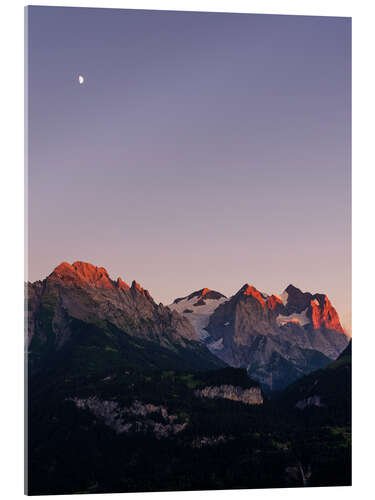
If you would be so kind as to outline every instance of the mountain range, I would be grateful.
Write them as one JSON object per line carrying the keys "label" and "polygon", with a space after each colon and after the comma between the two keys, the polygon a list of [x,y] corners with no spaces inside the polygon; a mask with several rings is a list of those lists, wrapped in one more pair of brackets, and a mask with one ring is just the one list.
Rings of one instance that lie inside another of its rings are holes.
{"label": "mountain range", "polygon": [[44,280],[26,284],[27,347],[27,460],[27,494],[106,493],[110,492],[277,487],[308,485],[350,485],[350,403],[351,349],[336,312],[326,295],[304,293],[291,285],[280,295],[269,296],[246,284],[230,298],[207,288],[200,289],[165,306],[154,301],[149,291],[134,281],[129,285],[120,278],[113,280],[104,268],[78,261],[71,264],[62,262]]}
{"label": "mountain range", "polygon": [[235,294],[229,298],[218,292],[205,288],[176,300],[168,306],[190,320],[195,329],[197,335],[207,346],[211,352],[231,366],[246,368],[250,376],[261,383],[264,388],[270,390],[279,390],[303,375],[326,365],[343,351],[348,343],[348,339],[342,327],[337,313],[326,295],[305,293],[290,284],[281,295],[268,295],[259,291],[253,286],[246,284]]}
{"label": "mountain range", "polygon": [[27,284],[29,357],[32,367],[37,358],[43,358],[46,352],[52,350],[59,351],[71,337],[77,321],[103,330],[114,329],[127,335],[119,340],[126,338],[149,342],[166,351],[169,355],[192,359],[197,358],[197,367],[228,366],[247,369],[250,377],[260,382],[265,391],[280,390],[303,375],[325,366],[342,352],[348,344],[348,339],[340,323],[339,316],[326,295],[305,293],[290,284],[281,295],[268,295],[245,283],[230,299],[220,292],[206,288],[193,292],[187,296],[175,299],[169,306],[155,303],[148,290],[134,281],[129,285],[120,278],[112,280],[105,269],[88,263],[78,261],[71,264],[61,262],[45,280]]}
{"label": "mountain range", "polygon": [[[120,364],[122,357],[129,355],[130,350],[135,351],[133,358],[134,362],[147,352],[158,351],[160,356],[152,356],[151,364],[161,365],[166,361],[191,368],[205,368],[225,366],[223,362],[209,352],[205,345],[200,342],[192,325],[185,317],[160,304],[156,304],[148,291],[134,281],[130,286],[120,279],[112,281],[105,269],[81,262],[61,263],[46,279],[27,285],[28,321],[28,351],[29,367],[37,369],[40,363],[46,362],[68,348],[78,349],[79,342],[91,342],[96,333],[98,341],[105,349],[103,356],[116,353]],[[85,353],[87,358],[100,354],[92,350]],[[86,348],[80,346],[81,351]]]}

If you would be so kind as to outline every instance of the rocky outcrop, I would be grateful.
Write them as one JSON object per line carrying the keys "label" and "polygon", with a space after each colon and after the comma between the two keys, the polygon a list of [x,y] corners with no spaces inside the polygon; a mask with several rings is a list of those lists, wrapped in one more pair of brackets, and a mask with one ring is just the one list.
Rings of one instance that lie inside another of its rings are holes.
{"label": "rocky outcrop", "polygon": [[145,403],[135,400],[130,407],[122,407],[115,401],[101,400],[94,396],[87,398],[79,398],[75,397],[66,399],[75,403],[77,408],[90,411],[96,417],[102,420],[102,422],[113,430],[118,434],[127,433],[145,433],[150,432],[154,434],[157,439],[167,438],[169,436],[178,434],[186,428],[188,422],[180,422],[177,415],[169,414],[167,409],[163,406],[159,406],[149,403]]}
{"label": "rocky outcrop", "polygon": [[224,384],[226,385],[214,386],[207,386],[201,389],[197,389],[194,394],[199,397],[213,399],[217,398],[224,399],[228,399],[234,401],[241,402],[248,405],[256,405],[263,404],[263,398],[261,390],[259,387],[253,387],[245,389],[243,388]]}

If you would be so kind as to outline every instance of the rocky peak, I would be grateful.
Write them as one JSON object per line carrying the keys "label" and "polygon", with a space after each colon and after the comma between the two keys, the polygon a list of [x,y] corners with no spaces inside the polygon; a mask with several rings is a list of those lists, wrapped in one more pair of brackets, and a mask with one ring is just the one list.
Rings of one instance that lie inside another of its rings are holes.
{"label": "rocky peak", "polygon": [[284,299],[284,308],[280,307],[278,311],[282,316],[282,324],[288,321],[292,322],[299,318],[299,322],[302,318],[305,324],[311,324],[314,330],[318,330],[323,328],[328,330],[332,330],[338,333],[345,333],[340,323],[338,314],[326,295],[320,293],[312,294],[308,292],[303,292],[293,285],[289,285],[285,290],[282,295]]}
{"label": "rocky peak", "polygon": [[290,284],[286,287],[285,291],[288,295],[288,302],[296,302],[303,301],[305,296],[305,293],[303,292],[298,288],[291,284]]}
{"label": "rocky peak", "polygon": [[131,287],[119,276],[116,281],[111,279],[107,271],[104,267],[98,267],[86,262],[77,261],[72,264],[64,262],[57,266],[47,279],[51,281],[56,281],[70,286],[98,288],[102,289],[119,290],[127,291],[132,290],[140,293],[144,296],[149,299],[150,295],[149,291],[143,288],[140,284],[133,280]]}
{"label": "rocky peak", "polygon": [[279,309],[281,309],[283,307],[283,303],[280,297],[274,294],[273,294],[267,299],[266,303],[269,309],[273,311],[274,310],[278,308]]}
{"label": "rocky peak", "polygon": [[77,274],[76,273],[72,265],[66,262],[62,262],[55,268],[49,276],[49,278],[63,279],[67,277],[73,277]]}
{"label": "rocky peak", "polygon": [[38,315],[48,308],[48,314],[52,324],[48,324],[55,336],[57,349],[62,348],[65,342],[72,336],[74,329],[70,324],[69,317],[87,323],[108,322],[129,335],[153,341],[157,339],[163,347],[169,348],[176,344],[186,346],[186,340],[193,341],[198,341],[197,334],[189,321],[178,313],[172,314],[168,308],[156,304],[148,291],[135,281],[129,286],[120,277],[115,280],[111,279],[105,269],[91,264],[77,261],[72,264],[64,262],[57,266],[42,284],[29,284],[27,296],[29,297],[29,339],[33,339],[35,332],[44,344],[46,338],[45,327],[37,321]]}
{"label": "rocky peak", "polygon": [[338,314],[326,295],[319,294],[315,294],[310,301],[311,311],[311,319],[314,329],[324,328],[335,331],[339,333],[345,333],[343,328],[342,328]]}
{"label": "rocky peak", "polygon": [[148,290],[143,288],[139,283],[134,280],[133,281],[131,287],[131,288],[133,291],[141,293],[144,296],[149,299],[151,298],[151,296]]}
{"label": "rocky peak", "polygon": [[248,284],[245,284],[240,290],[237,294],[238,295],[250,296],[254,298],[264,306],[265,306],[265,301],[261,293],[254,287]]}
{"label": "rocky peak", "polygon": [[129,285],[125,282],[119,277],[118,278],[116,284],[117,288],[121,290],[128,290],[130,289]]}
{"label": "rocky peak", "polygon": [[57,266],[47,279],[51,281],[58,281],[67,285],[80,286],[80,287],[89,286],[97,288],[107,288],[112,289],[114,285],[105,268],[101,267],[97,267],[89,263],[77,261],[71,264],[64,262]]}
{"label": "rocky peak", "polygon": [[286,306],[289,313],[299,313],[308,307],[311,298],[311,294],[307,292],[305,293],[298,288],[291,284],[285,289],[282,295],[286,300]]}
{"label": "rocky peak", "polygon": [[300,295],[304,293],[297,287],[292,284],[289,284],[286,288],[285,290],[288,294],[292,296],[295,295]]}
{"label": "rocky peak", "polygon": [[72,264],[72,266],[79,276],[90,285],[99,288],[113,288],[113,283],[106,269],[102,267],[97,267],[89,263],[77,261]]}

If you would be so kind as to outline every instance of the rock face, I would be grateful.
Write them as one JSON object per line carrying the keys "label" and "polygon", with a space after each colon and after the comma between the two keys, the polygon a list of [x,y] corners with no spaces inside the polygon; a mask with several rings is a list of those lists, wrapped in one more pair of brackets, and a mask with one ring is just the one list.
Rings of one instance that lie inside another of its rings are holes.
{"label": "rock face", "polygon": [[146,340],[173,351],[177,348],[185,348],[206,350],[211,359],[215,358],[199,341],[194,328],[188,320],[177,312],[154,302],[149,292],[134,280],[130,286],[120,278],[112,280],[105,268],[79,261],[72,264],[64,262],[58,266],[54,270],[45,280],[27,284],[27,306],[28,333],[30,360],[37,351],[38,354],[44,349],[60,350],[73,335],[73,326],[76,320],[86,325],[92,325],[104,331],[110,324],[131,337]]}
{"label": "rock face", "polygon": [[279,390],[303,375],[327,365],[331,360],[335,359],[346,346],[348,341],[336,311],[326,295],[305,293],[290,284],[281,295],[268,295],[259,291],[253,286],[246,284],[229,299],[222,298],[215,301],[215,306],[207,310],[204,320],[199,323],[191,313],[185,312],[188,305],[193,300],[188,298],[196,295],[198,291],[183,299],[177,299],[170,307],[181,307],[181,313],[186,317],[192,316],[192,323],[200,337],[214,354],[232,366],[246,368],[250,376],[261,383],[268,390]]}
{"label": "rock face", "polygon": [[196,396],[213,399],[218,398],[241,402],[245,404],[252,405],[256,405],[263,404],[263,398],[260,387],[253,387],[245,389],[231,385],[221,385],[219,386],[209,386],[199,389],[195,391]]}
{"label": "rock face", "polygon": [[147,338],[158,339],[162,345],[169,342],[168,335],[175,341],[183,343],[184,339],[191,340],[198,340],[195,332],[190,323],[183,317],[154,302],[149,292],[134,281],[130,287],[120,278],[115,281],[111,280],[106,270],[101,267],[96,267],[91,264],[82,262],[75,262],[71,265],[65,262],[61,264],[42,282],[28,284],[29,324],[30,341],[37,326],[42,336],[44,332],[40,328],[35,317],[40,307],[44,307],[52,316],[52,328],[55,333],[59,348],[69,337],[69,330],[64,328],[64,323],[63,319],[65,315],[87,321],[108,320],[131,335],[135,335]]}
{"label": "rock face", "polygon": [[288,316],[294,312],[299,313],[306,310],[307,319],[312,325],[314,329],[324,329],[343,334],[345,333],[340,323],[339,316],[326,295],[320,294],[303,293],[297,288],[290,284],[285,291],[287,295],[285,310],[280,314],[283,316]]}
{"label": "rock face", "polygon": [[49,277],[49,282],[65,283],[63,284],[79,287],[92,287],[102,289],[113,289],[114,285],[105,269],[101,267],[96,267],[89,263],[77,261],[71,265],[65,261],[56,267]]}

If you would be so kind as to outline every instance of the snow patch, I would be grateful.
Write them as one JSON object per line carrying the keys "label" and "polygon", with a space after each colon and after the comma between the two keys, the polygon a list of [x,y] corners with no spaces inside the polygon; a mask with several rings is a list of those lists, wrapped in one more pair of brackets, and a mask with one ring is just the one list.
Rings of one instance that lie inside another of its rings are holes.
{"label": "snow patch", "polygon": [[[171,309],[176,311],[181,314],[189,320],[193,326],[200,340],[205,340],[209,335],[205,329],[208,325],[211,316],[218,306],[230,299],[228,299],[223,297],[219,299],[213,299],[203,298],[205,304],[194,308],[194,302],[198,301],[196,296],[189,299],[186,298],[178,302],[177,304],[173,303],[168,306]],[[188,308],[194,312],[185,313],[183,312]]]}
{"label": "snow patch", "polygon": [[310,321],[307,315],[308,308],[305,309],[305,310],[300,313],[293,313],[287,316],[285,315],[279,314],[276,319],[278,325],[281,326],[291,322],[299,324],[303,326],[310,323]]}

